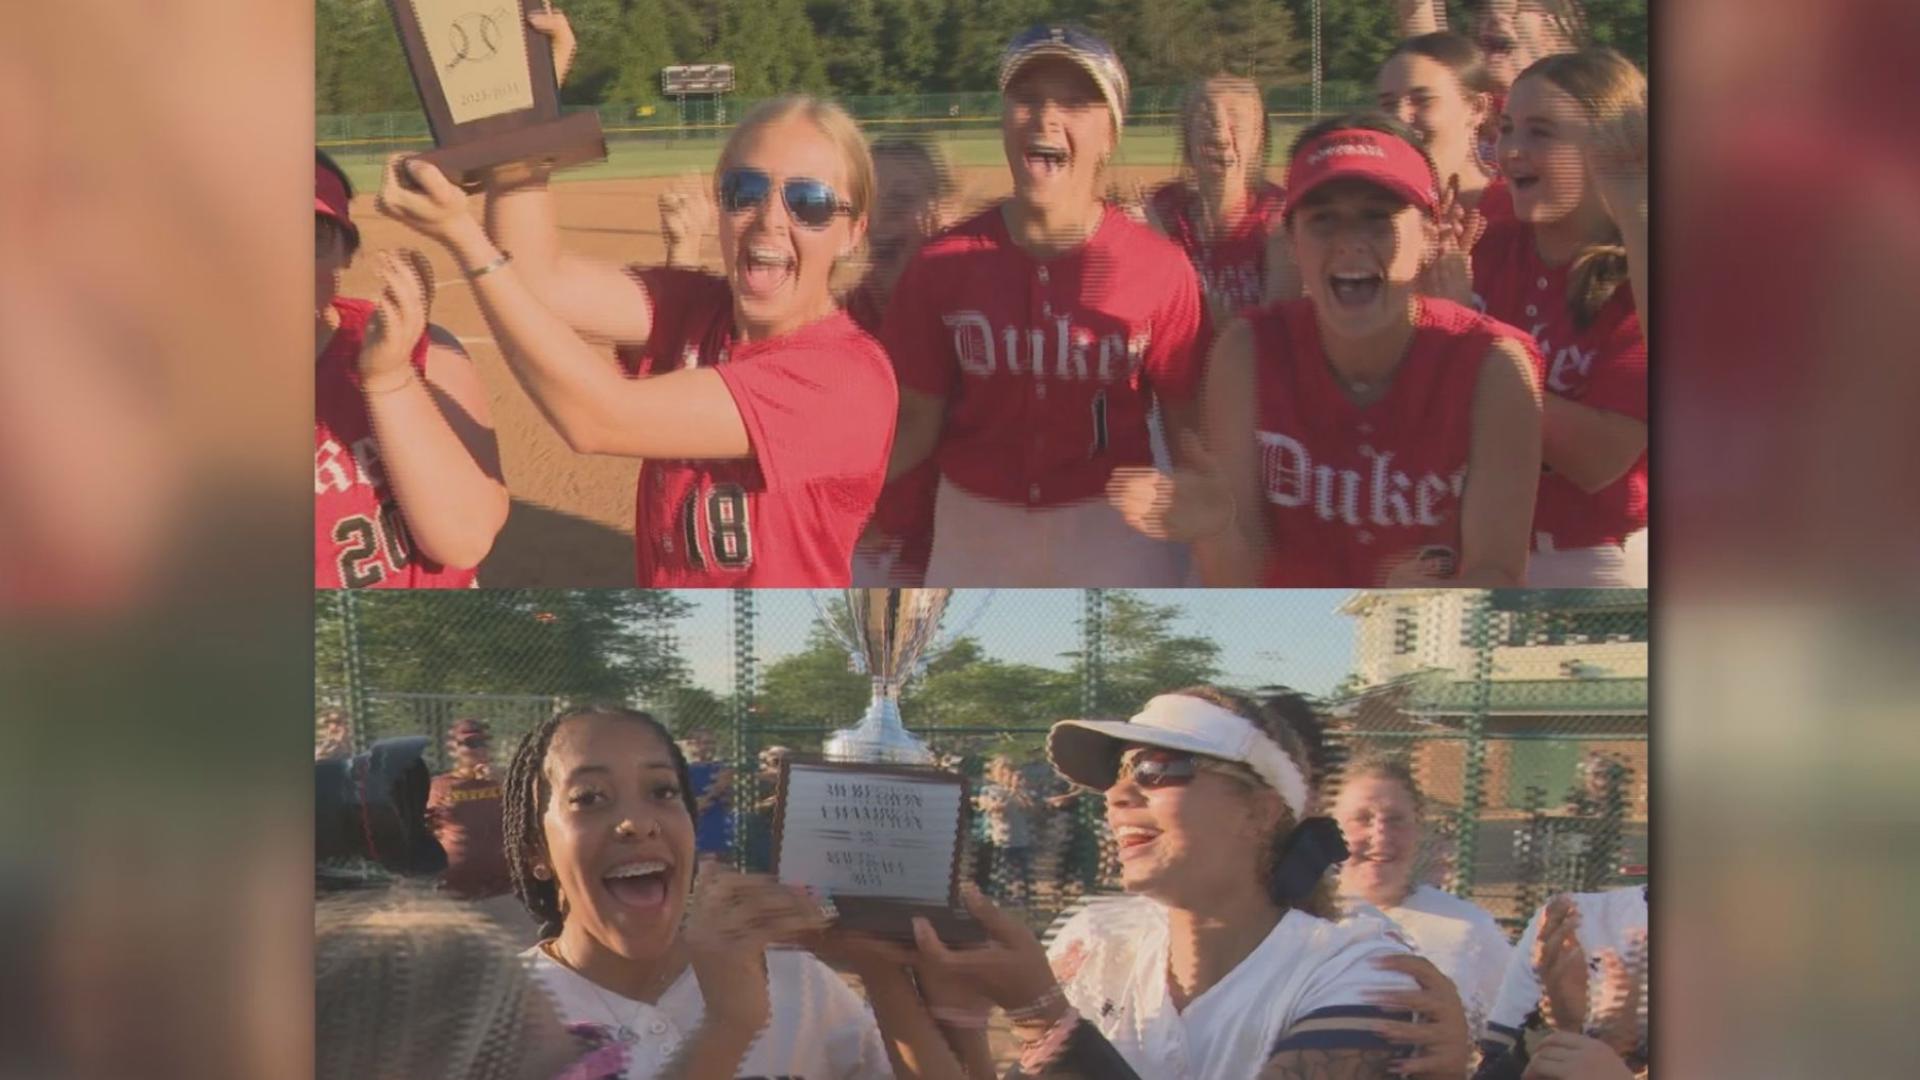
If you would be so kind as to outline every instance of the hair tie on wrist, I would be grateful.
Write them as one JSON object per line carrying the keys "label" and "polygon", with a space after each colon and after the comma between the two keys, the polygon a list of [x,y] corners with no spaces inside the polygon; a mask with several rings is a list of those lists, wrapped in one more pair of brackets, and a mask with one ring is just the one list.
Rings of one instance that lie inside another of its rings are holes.
{"label": "hair tie on wrist", "polygon": [[508,252],[502,251],[497,257],[486,264],[473,270],[465,272],[468,280],[475,280],[502,269],[512,261],[512,255]]}
{"label": "hair tie on wrist", "polygon": [[361,384],[361,390],[365,396],[381,396],[393,393],[406,388],[416,381],[414,369],[410,365],[403,369],[402,377],[390,385],[375,386],[364,380]]}
{"label": "hair tie on wrist", "polygon": [[1270,879],[1271,890],[1276,900],[1294,906],[1309,897],[1330,867],[1348,858],[1349,850],[1337,823],[1326,817],[1313,817],[1302,820],[1286,840],[1274,865]]}

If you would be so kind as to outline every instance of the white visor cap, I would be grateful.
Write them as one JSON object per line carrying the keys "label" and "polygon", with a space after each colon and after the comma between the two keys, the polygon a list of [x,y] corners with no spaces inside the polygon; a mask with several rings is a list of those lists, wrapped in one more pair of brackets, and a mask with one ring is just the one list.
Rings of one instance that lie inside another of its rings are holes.
{"label": "white visor cap", "polygon": [[1281,746],[1245,717],[1200,698],[1168,693],[1152,698],[1139,713],[1126,721],[1067,720],[1056,723],[1049,732],[1046,751],[1057,772],[1076,784],[1103,791],[1115,783],[1121,751],[1128,745],[1154,746],[1244,764],[1282,796],[1297,821],[1305,816],[1309,788],[1301,769]]}

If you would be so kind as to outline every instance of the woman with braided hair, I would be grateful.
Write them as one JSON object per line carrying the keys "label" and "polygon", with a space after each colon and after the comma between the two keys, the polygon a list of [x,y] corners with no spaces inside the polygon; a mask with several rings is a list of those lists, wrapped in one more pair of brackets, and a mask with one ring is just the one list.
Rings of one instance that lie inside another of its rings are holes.
{"label": "woman with braided hair", "polygon": [[505,837],[515,892],[540,924],[541,941],[525,954],[571,1025],[592,1025],[618,1062],[617,1079],[764,1076],[853,1079],[924,1076],[920,1064],[945,1053],[938,1032],[922,1013],[902,1014],[896,1004],[917,1000],[902,968],[844,949],[880,1013],[880,1024],[834,971],[804,951],[773,948],[809,940],[828,924],[821,905],[800,890],[707,862],[695,874],[694,803],[686,758],[663,725],[643,711],[593,706],[562,711],[524,736],[509,768],[504,791]]}

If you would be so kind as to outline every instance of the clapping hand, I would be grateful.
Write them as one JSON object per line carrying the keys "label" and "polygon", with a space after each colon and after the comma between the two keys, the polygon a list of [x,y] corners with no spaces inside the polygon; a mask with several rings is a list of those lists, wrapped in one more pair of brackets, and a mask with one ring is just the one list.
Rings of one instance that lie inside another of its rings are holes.
{"label": "clapping hand", "polygon": [[1542,987],[1542,1009],[1548,1023],[1558,1031],[1579,1033],[1586,1023],[1589,995],[1588,960],[1577,934],[1580,924],[1580,912],[1570,896],[1560,893],[1547,903],[1530,962]]}
{"label": "clapping hand", "polygon": [[380,252],[376,258],[381,285],[371,322],[367,328],[358,359],[358,367],[363,384],[384,384],[390,382],[394,373],[411,370],[413,348],[426,331],[433,279],[430,265],[422,254],[411,249]]}
{"label": "clapping hand", "polygon": [[684,936],[709,1017],[753,1031],[766,1023],[770,1010],[763,953],[772,944],[794,942],[826,928],[827,919],[820,905],[796,887],[783,885],[766,875],[745,874],[726,868],[716,859],[703,859],[690,903]]}
{"label": "clapping hand", "polygon": [[1195,434],[1182,435],[1183,459],[1170,473],[1152,468],[1124,468],[1115,470],[1107,486],[1108,501],[1134,529],[1153,539],[1191,542],[1216,536],[1232,525],[1236,514],[1233,497],[1220,465]]}

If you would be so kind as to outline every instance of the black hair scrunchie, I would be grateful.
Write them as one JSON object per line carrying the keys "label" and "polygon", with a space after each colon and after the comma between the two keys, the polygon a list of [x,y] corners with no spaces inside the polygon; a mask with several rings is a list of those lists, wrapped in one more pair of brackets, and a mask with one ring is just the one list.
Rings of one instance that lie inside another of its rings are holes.
{"label": "black hair scrunchie", "polygon": [[1349,850],[1337,823],[1328,817],[1312,817],[1301,821],[1288,837],[1276,858],[1269,882],[1270,890],[1276,901],[1293,907],[1308,898],[1330,867],[1348,858]]}

